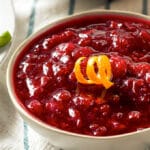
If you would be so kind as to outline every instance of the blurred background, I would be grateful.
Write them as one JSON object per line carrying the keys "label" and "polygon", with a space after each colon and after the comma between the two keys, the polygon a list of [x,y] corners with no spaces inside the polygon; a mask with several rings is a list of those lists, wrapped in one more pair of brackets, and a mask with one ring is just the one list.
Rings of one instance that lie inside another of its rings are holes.
{"label": "blurred background", "polygon": [[[110,9],[123,10],[136,12],[145,14],[149,15],[150,13],[150,0],[13,0],[13,1],[18,19],[20,14],[22,15],[23,13],[27,18],[30,13],[30,7],[31,5],[36,8],[35,9],[36,16],[35,21],[35,27],[38,23],[38,26],[45,22],[46,23],[48,23],[44,21],[52,21],[53,19],[57,19],[67,15],[72,15],[70,14],[77,13],[83,11],[91,10],[96,9]],[[22,3],[23,5],[24,6],[20,7]],[[39,20],[37,23],[36,20]]]}
{"label": "blurred background", "polygon": [[[16,21],[18,24],[18,28],[17,26],[18,31],[23,32],[28,32],[28,26],[34,26],[32,30],[34,31],[48,23],[68,15],[84,11],[98,9],[108,9],[123,10],[136,12],[148,15],[150,15],[150,0],[12,0],[15,10],[16,17]],[[24,37],[20,37],[20,40],[26,38]],[[31,33],[26,33],[29,34]],[[24,35],[26,34],[21,34]]]}

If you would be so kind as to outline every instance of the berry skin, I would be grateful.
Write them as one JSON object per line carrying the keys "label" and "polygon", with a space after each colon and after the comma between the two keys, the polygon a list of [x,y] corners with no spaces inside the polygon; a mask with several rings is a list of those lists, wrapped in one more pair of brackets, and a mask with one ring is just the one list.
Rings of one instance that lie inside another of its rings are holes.
{"label": "berry skin", "polygon": [[109,120],[109,125],[112,131],[115,132],[122,132],[126,129],[126,125],[123,124],[118,122],[118,121],[113,120]]}
{"label": "berry skin", "polygon": [[59,112],[63,111],[64,108],[62,103],[60,102],[58,102],[54,100],[51,100],[45,104],[45,106],[46,112],[50,113],[54,112],[52,113],[61,113]]}
{"label": "berry skin", "polygon": [[43,107],[41,103],[37,100],[33,100],[31,101],[27,104],[27,108],[33,113],[36,115],[40,116],[43,112]]}
{"label": "berry skin", "polygon": [[141,117],[141,113],[138,111],[132,111],[128,113],[128,120],[131,121],[140,121]]}
{"label": "berry skin", "polygon": [[104,126],[101,126],[97,124],[92,124],[88,127],[92,130],[92,134],[96,136],[102,136],[106,134],[107,130],[108,129]]}
{"label": "berry skin", "polygon": [[87,47],[79,47],[81,48],[77,48],[72,52],[72,56],[74,59],[78,59],[78,58],[83,56],[86,57],[93,53],[95,51],[91,48]]}
{"label": "berry skin", "polygon": [[66,102],[71,99],[71,93],[69,91],[62,89],[58,90],[57,92],[53,93],[53,98],[57,101]]}
{"label": "berry skin", "polygon": [[94,104],[94,101],[92,96],[84,94],[80,94],[80,95],[75,96],[72,100],[75,106],[76,105],[78,107],[88,108],[89,107]]}
{"label": "berry skin", "polygon": [[110,60],[112,68],[113,76],[115,78],[121,77],[120,78],[124,76],[125,76],[125,75],[127,71],[127,65],[125,60],[123,59],[121,58],[123,57],[117,56],[111,56]]}

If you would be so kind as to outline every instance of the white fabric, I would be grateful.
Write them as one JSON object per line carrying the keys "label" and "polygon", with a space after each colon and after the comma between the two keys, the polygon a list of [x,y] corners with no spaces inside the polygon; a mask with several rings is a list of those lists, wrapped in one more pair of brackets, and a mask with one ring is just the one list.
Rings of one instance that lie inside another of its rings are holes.
{"label": "white fabric", "polygon": [[[4,88],[0,86],[0,150],[56,150],[48,141],[47,139],[36,133],[28,126],[27,127],[28,131],[27,136],[27,140],[24,132],[25,128],[24,127],[24,122],[20,117],[13,107],[8,97],[8,95],[7,91],[3,89]],[[16,36],[13,45],[13,49],[18,46],[18,44],[22,41],[32,32],[31,29],[29,32],[29,25],[33,26],[33,32],[34,32],[39,28],[40,28],[49,22],[68,15],[69,9],[69,0],[13,0],[14,5],[16,14]],[[105,1],[107,0],[76,0],[76,4],[74,10],[75,13],[80,11],[98,8],[104,9],[105,7]],[[140,3],[141,5],[141,0],[131,0],[133,1],[128,0],[130,4],[129,5],[129,6],[134,5],[134,10],[140,13],[142,9]],[[125,6],[121,3],[121,1],[126,3],[126,9],[128,8],[127,5],[126,0],[114,0],[114,3],[112,5],[113,9],[121,9]],[[33,12],[33,7],[35,7],[35,15]],[[32,23],[31,18],[32,17],[33,17],[34,21]],[[136,6],[135,8],[134,2],[136,2]],[[131,11],[131,7],[129,7],[130,9]],[[34,18],[33,16],[30,15],[34,15]],[[123,7],[118,7],[121,6]]]}

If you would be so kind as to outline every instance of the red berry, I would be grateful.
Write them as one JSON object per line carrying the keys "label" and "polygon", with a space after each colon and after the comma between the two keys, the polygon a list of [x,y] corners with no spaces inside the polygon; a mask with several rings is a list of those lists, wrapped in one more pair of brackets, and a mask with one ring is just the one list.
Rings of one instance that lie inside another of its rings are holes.
{"label": "red berry", "polygon": [[75,33],[72,31],[67,30],[62,33],[60,34],[62,35],[60,35],[64,42],[65,41],[70,41],[71,38],[75,37]]}
{"label": "red berry", "polygon": [[41,103],[37,100],[34,100],[30,101],[27,105],[27,107],[29,110],[30,111],[36,115],[38,115],[38,116],[42,114],[43,112],[43,107]]}
{"label": "red berry", "polygon": [[82,126],[82,120],[80,114],[80,113],[77,109],[71,108],[69,108],[68,111],[69,116],[74,123],[75,121],[75,123],[78,129],[79,128]]}
{"label": "red berry", "polygon": [[149,34],[146,30],[142,30],[139,34],[139,35],[142,39],[144,41],[149,42],[150,40],[150,32]]}
{"label": "red berry", "polygon": [[107,130],[108,129],[104,126],[101,126],[97,124],[92,124],[88,127],[92,130],[92,134],[96,136],[102,136],[106,134]]}
{"label": "red berry", "polygon": [[104,105],[100,106],[100,113],[104,116],[108,116],[110,112],[110,106],[107,104],[102,104]]}
{"label": "red berry", "polygon": [[79,58],[80,57],[86,57],[93,53],[94,51],[92,48],[88,47],[80,47],[78,48],[77,48],[72,52],[72,56],[75,60]]}
{"label": "red berry", "polygon": [[127,71],[127,65],[125,60],[123,59],[121,58],[123,57],[115,56],[111,56],[110,61],[112,68],[113,77],[116,78],[120,77],[120,78],[124,76],[125,76],[125,75]]}
{"label": "red berry", "polygon": [[59,90],[53,93],[53,98],[57,101],[66,102],[71,99],[71,93],[69,91],[62,89]]}
{"label": "red berry", "polygon": [[114,132],[120,132],[120,133],[124,131],[125,131],[126,127],[127,126],[123,124],[118,122],[119,121],[112,120],[110,121],[109,122],[110,127],[113,133]]}
{"label": "red berry", "polygon": [[51,100],[45,104],[45,106],[46,112],[50,113],[54,112],[52,113],[58,113],[62,111],[63,111],[64,107],[62,103],[57,101]]}
{"label": "red berry", "polygon": [[86,108],[87,108],[93,105],[94,104],[94,100],[92,96],[91,95],[81,94],[80,95],[76,95],[72,100],[74,104],[78,107],[81,107],[79,106]]}
{"label": "red berry", "polygon": [[128,113],[128,120],[133,121],[140,121],[141,117],[141,113],[138,111],[132,111]]}
{"label": "red berry", "polygon": [[79,34],[80,40],[78,42],[79,45],[84,46],[90,46],[92,40],[91,37],[86,34],[81,33]]}

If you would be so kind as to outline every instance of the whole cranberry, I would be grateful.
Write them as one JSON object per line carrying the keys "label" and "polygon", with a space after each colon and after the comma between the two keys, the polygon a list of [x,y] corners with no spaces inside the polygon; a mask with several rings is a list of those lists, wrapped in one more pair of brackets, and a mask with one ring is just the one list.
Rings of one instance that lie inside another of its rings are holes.
{"label": "whole cranberry", "polygon": [[47,76],[52,77],[53,77],[53,72],[52,68],[53,64],[52,66],[52,61],[47,61],[49,62],[44,63],[42,67],[42,73]]}
{"label": "whole cranberry", "polygon": [[81,128],[82,126],[82,121],[80,113],[77,109],[73,108],[69,108],[68,111],[69,117],[70,117],[72,122],[75,123],[75,124],[77,128]]}
{"label": "whole cranberry", "polygon": [[79,34],[80,38],[80,40],[78,42],[79,45],[84,46],[90,46],[92,40],[91,37],[90,37],[86,34]]}
{"label": "whole cranberry", "polygon": [[102,126],[98,124],[90,124],[89,128],[92,130],[92,134],[96,136],[102,136],[106,134],[107,130],[108,129],[104,126]]}
{"label": "whole cranberry", "polygon": [[41,84],[41,82],[39,78],[34,77],[33,79],[29,78],[26,78],[26,84],[30,97],[34,97],[35,98],[39,96],[44,90]]}
{"label": "whole cranberry", "polygon": [[110,28],[115,29],[120,28],[124,25],[122,23],[115,21],[109,21],[110,27]]}
{"label": "whole cranberry", "polygon": [[121,112],[116,112],[118,113],[113,113],[111,117],[112,117],[112,119],[118,120],[118,121],[123,119],[124,114]]}
{"label": "whole cranberry", "polygon": [[145,62],[141,63],[135,63],[132,67],[132,71],[133,69],[132,73],[138,77],[140,78],[143,77],[145,78],[146,74],[149,73],[150,73],[150,64]]}
{"label": "whole cranberry", "polygon": [[48,45],[48,51],[51,47],[52,48],[56,45],[62,40],[60,35],[53,35],[52,37],[48,39],[48,43],[47,47]]}
{"label": "whole cranberry", "polygon": [[68,90],[62,89],[60,89],[56,91],[52,94],[52,96],[56,101],[67,102],[69,102],[67,101],[71,99],[71,94]]}
{"label": "whole cranberry", "polygon": [[147,72],[145,75],[145,80],[147,84],[150,84],[150,72]]}
{"label": "whole cranberry", "polygon": [[65,41],[71,41],[69,40],[73,38],[74,36],[75,38],[76,33],[70,30],[68,30],[64,31],[62,34],[61,32],[61,36],[60,34],[62,40]]}
{"label": "whole cranberry", "polygon": [[50,101],[46,102],[45,107],[46,112],[49,113],[55,113],[53,114],[58,113],[59,113],[63,111],[64,109],[64,107],[62,103],[54,100],[48,100]]}
{"label": "whole cranberry", "polygon": [[77,45],[71,42],[67,42],[69,43],[63,43],[57,46],[57,49],[58,53],[62,54],[62,55],[66,54],[67,55],[71,55],[71,52],[75,50],[74,49],[78,46]]}
{"label": "whole cranberry", "polygon": [[139,121],[140,120],[142,115],[141,112],[137,111],[131,111],[129,112],[127,117],[129,121]]}
{"label": "whole cranberry", "polygon": [[143,41],[145,44],[145,42],[149,42],[150,40],[150,32],[149,34],[146,30],[142,30],[139,34],[139,35]]}
{"label": "whole cranberry", "polygon": [[72,100],[74,104],[78,107],[81,107],[86,109],[87,108],[88,108],[94,104],[94,100],[92,96],[91,95],[83,94],[78,94],[80,95],[76,95],[75,98],[74,96]]}
{"label": "whole cranberry", "polygon": [[104,116],[108,116],[111,110],[109,105],[108,104],[104,104],[102,105],[101,105],[99,110],[102,115]]}
{"label": "whole cranberry", "polygon": [[120,132],[120,133],[124,131],[126,129],[126,125],[115,120],[109,120],[109,124],[112,131],[112,132],[116,133],[114,132]]}
{"label": "whole cranberry", "polygon": [[43,107],[41,103],[37,100],[34,100],[30,101],[28,104],[27,102],[27,107],[29,110],[30,111],[36,115],[38,115],[38,116],[42,114],[43,112]]}
{"label": "whole cranberry", "polygon": [[125,75],[127,71],[127,66],[126,62],[122,57],[118,56],[112,56],[110,57],[110,61],[112,68],[113,78],[120,78],[124,76],[125,76]]}
{"label": "whole cranberry", "polygon": [[72,56],[75,60],[79,58],[80,57],[84,57],[82,56],[87,57],[94,52],[94,49],[93,49],[89,47],[79,47],[73,50],[75,51],[72,51]]}

